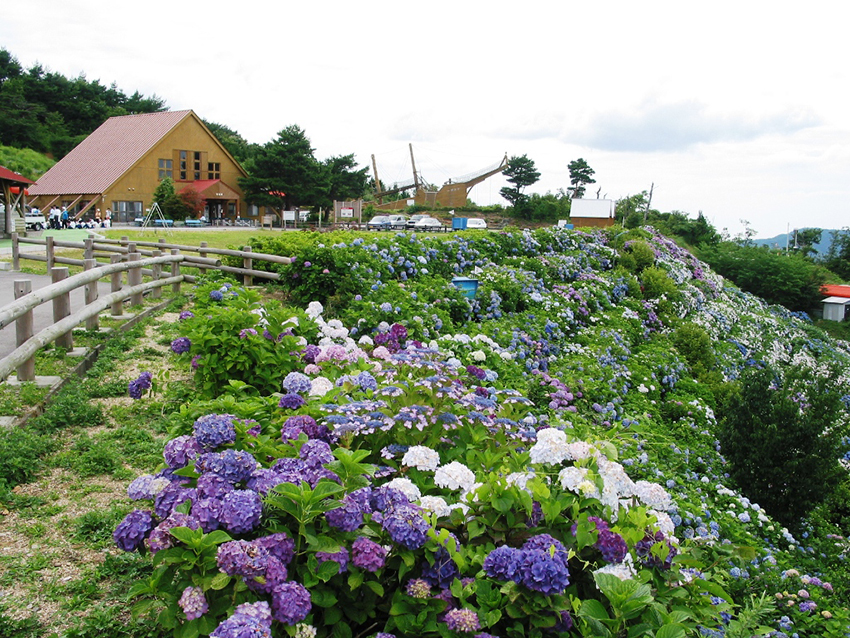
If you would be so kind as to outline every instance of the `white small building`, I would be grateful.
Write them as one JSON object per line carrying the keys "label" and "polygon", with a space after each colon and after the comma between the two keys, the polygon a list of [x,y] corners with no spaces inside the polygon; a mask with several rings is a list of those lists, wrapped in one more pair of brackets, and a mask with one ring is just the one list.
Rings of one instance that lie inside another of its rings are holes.
{"label": "white small building", "polygon": [[832,296],[823,300],[823,319],[838,322],[844,321],[850,314],[850,298]]}

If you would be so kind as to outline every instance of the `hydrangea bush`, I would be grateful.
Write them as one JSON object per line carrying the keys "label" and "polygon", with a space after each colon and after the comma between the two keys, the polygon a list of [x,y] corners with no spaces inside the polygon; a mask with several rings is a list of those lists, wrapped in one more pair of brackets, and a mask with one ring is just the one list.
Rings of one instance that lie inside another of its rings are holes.
{"label": "hydrangea bush", "polygon": [[[240,289],[219,301],[206,301],[183,321],[195,361],[205,397],[186,406],[166,448],[162,472],[135,480],[128,493],[140,506],[115,531],[121,549],[151,553],[157,571],[135,589],[138,612],[152,612],[177,635],[474,635],[489,636],[596,635],[845,635],[847,624],[846,538],[798,539],[730,485],[716,432],[715,392],[760,361],[778,368],[850,361],[846,347],[823,339],[806,320],[733,289],[679,247],[647,229],[636,233],[655,255],[636,275],[617,266],[624,238],[554,229],[535,232],[491,233],[482,238],[421,239],[404,233],[367,240],[349,234],[327,246],[300,246],[298,254],[312,258],[342,248],[351,263],[347,287],[324,297],[350,295],[348,323],[324,319],[321,304],[311,303],[292,327],[284,322],[295,313],[259,305]],[[671,335],[683,321],[695,322],[714,342],[713,356],[701,356],[702,383],[691,376],[691,350],[678,351]],[[455,315],[445,307],[445,282],[416,288],[430,277],[472,273],[483,283],[475,301],[451,297]],[[259,327],[263,319],[292,339],[273,361]],[[647,294],[641,275],[659,269],[678,292],[672,299],[653,281]],[[233,373],[216,363],[237,357],[272,363]],[[208,330],[204,318],[220,322]]]}

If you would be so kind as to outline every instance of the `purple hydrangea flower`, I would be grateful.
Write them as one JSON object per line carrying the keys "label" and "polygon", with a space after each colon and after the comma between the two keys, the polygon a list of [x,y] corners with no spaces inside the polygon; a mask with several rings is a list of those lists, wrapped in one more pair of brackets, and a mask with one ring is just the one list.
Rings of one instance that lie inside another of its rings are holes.
{"label": "purple hydrangea flower", "polygon": [[558,540],[548,534],[544,533],[530,537],[522,546],[522,550],[540,549],[549,554],[554,546],[554,557],[559,559],[566,565],[569,558],[569,553],[566,547]]}
{"label": "purple hydrangea flower", "polygon": [[305,401],[299,394],[289,393],[281,397],[278,407],[286,409],[297,409],[304,405]]}
{"label": "purple hydrangea flower", "polygon": [[210,498],[221,498],[234,489],[233,483],[226,480],[217,474],[209,472],[205,473],[198,477],[196,485],[196,491],[199,499]]}
{"label": "purple hydrangea flower", "polygon": [[298,372],[291,372],[283,379],[282,386],[288,393],[305,394],[311,390],[312,384],[309,378],[305,374]]}
{"label": "purple hydrangea flower", "polygon": [[355,381],[362,391],[373,391],[377,390],[377,382],[374,376],[368,372],[363,371],[358,374]]}
{"label": "purple hydrangea flower", "polygon": [[170,484],[170,481],[166,478],[146,474],[138,477],[132,481],[128,487],[127,493],[129,498],[133,500],[151,500],[155,498],[156,494]]}
{"label": "purple hydrangea flower", "polygon": [[342,506],[325,512],[325,517],[329,525],[347,532],[352,532],[359,528],[364,522],[363,512],[359,504],[347,495],[342,501]]}
{"label": "purple hydrangea flower", "polygon": [[454,609],[447,612],[445,616],[445,621],[449,630],[466,633],[471,633],[480,629],[480,622],[476,612],[470,609],[462,608],[464,609]]}
{"label": "purple hydrangea flower", "polygon": [[425,561],[422,567],[422,578],[434,586],[440,588],[446,588],[450,586],[454,579],[460,575],[457,566],[452,559],[448,551],[443,547],[438,547],[433,558],[433,564]]}
{"label": "purple hydrangea flower", "polygon": [[522,583],[525,587],[533,591],[538,591],[546,595],[564,592],[569,584],[569,573],[567,567],[560,558],[554,557],[544,550],[521,550],[521,558],[514,578]]}
{"label": "purple hydrangea flower", "polygon": [[281,483],[286,482],[285,477],[271,469],[261,468],[257,468],[247,482],[246,487],[250,490],[257,492],[265,497],[275,487]]}
{"label": "purple hydrangea flower", "polygon": [[[642,540],[635,544],[635,552],[642,563],[647,566],[666,570],[671,568],[673,559],[678,552],[676,548],[667,540],[662,532],[658,530],[655,534],[647,533]],[[662,544],[666,546],[667,552],[665,558],[659,558],[652,550],[656,544]]]}
{"label": "purple hydrangea flower", "polygon": [[236,534],[242,534],[251,531],[259,524],[262,512],[262,501],[260,496],[255,492],[248,490],[234,490],[226,495],[222,500],[222,504],[219,519],[223,527],[229,532]]}
{"label": "purple hydrangea flower", "polygon": [[316,439],[311,439],[304,443],[299,451],[299,456],[309,468],[317,468],[322,466],[326,463],[333,461],[334,457],[331,451],[330,445],[324,441]]}
{"label": "purple hydrangea flower", "polygon": [[206,534],[219,528],[221,522],[220,520],[222,504],[220,499],[215,498],[199,499],[193,503],[191,514],[201,523],[201,527]]}
{"label": "purple hydrangea flower", "polygon": [[196,490],[191,488],[186,488],[177,483],[171,483],[156,495],[154,503],[156,515],[161,518],[165,518],[170,515],[174,508],[188,500],[194,501],[197,497]]}
{"label": "purple hydrangea flower", "polygon": [[609,563],[621,563],[625,558],[628,552],[628,548],[624,539],[618,534],[607,529],[600,531],[595,547],[601,552],[604,560]]}
{"label": "purple hydrangea flower", "polygon": [[141,399],[143,393],[152,387],[152,373],[145,371],[140,374],[139,377],[128,384],[128,395],[135,400]]}
{"label": "purple hydrangea flower", "polygon": [[257,330],[252,328],[245,328],[239,331],[239,339],[246,339],[252,336],[258,335]]}
{"label": "purple hydrangea flower", "polygon": [[203,450],[194,437],[187,435],[183,435],[169,441],[165,446],[163,454],[166,464],[173,469],[179,469],[186,466],[201,454]]}
{"label": "purple hydrangea flower", "polygon": [[339,566],[339,573],[347,572],[347,567],[350,557],[348,550],[343,547],[340,550],[334,553],[322,552],[317,552],[316,557],[319,563],[320,564],[329,561],[337,562]]}
{"label": "purple hydrangea flower", "polygon": [[295,545],[293,540],[285,532],[280,532],[255,539],[254,542],[262,546],[273,556],[280,560],[282,564],[286,565],[293,559]]}
{"label": "purple hydrangea flower", "polygon": [[187,527],[194,530],[200,529],[200,522],[191,516],[177,512],[173,512],[150,532],[147,540],[149,548],[153,554],[160,550],[169,548],[174,546],[175,540],[169,531],[175,527]]}
{"label": "purple hydrangea flower", "polygon": [[256,592],[269,595],[281,584],[288,580],[288,571],[286,567],[277,557],[269,555],[267,559],[265,569],[263,573],[263,578],[265,582],[260,582],[256,578],[246,579],[246,583],[249,589]]}
{"label": "purple hydrangea flower", "polygon": [[475,378],[480,380],[484,380],[486,376],[486,372],[482,369],[476,366],[472,365],[466,366],[466,370],[469,374]]}
{"label": "purple hydrangea flower", "polygon": [[172,351],[176,354],[182,354],[188,352],[191,348],[191,340],[186,337],[179,337],[171,342],[170,346]]}
{"label": "purple hydrangea flower", "polygon": [[193,370],[197,370],[200,367],[201,355],[196,355],[192,358],[191,362],[191,366]]}
{"label": "purple hydrangea flower", "polygon": [[140,549],[143,545],[145,539],[154,527],[154,519],[152,513],[149,511],[137,509],[129,513],[116,528],[113,534],[113,539],[118,547],[127,552],[132,552]]}
{"label": "purple hydrangea flower", "polygon": [[405,593],[409,596],[419,599],[425,599],[430,597],[431,593],[431,586],[428,581],[421,579],[410,579],[405,587]]}
{"label": "purple hydrangea flower", "polygon": [[485,573],[490,577],[498,580],[507,581],[514,580],[520,559],[521,551],[504,545],[493,550],[485,559],[483,566]]}
{"label": "purple hydrangea flower", "polygon": [[194,317],[195,315],[191,311],[185,310],[186,311],[182,311],[179,315],[179,320],[183,321]]}
{"label": "purple hydrangea flower", "polygon": [[219,569],[226,574],[232,576],[242,576],[248,578],[264,575],[269,556],[269,552],[264,546],[254,541],[236,540],[223,543],[218,547],[216,559]]}
{"label": "purple hydrangea flower", "polygon": [[224,621],[210,634],[210,638],[271,638],[271,630],[272,616],[268,602],[260,601],[255,603],[244,603],[238,606],[232,616]]}
{"label": "purple hydrangea flower", "polygon": [[228,449],[221,453],[208,453],[200,455],[195,464],[195,470],[200,473],[213,473],[218,475],[234,485],[248,481],[259,465],[255,458],[250,453],[243,450]]}
{"label": "purple hydrangea flower", "polygon": [[208,611],[209,607],[202,588],[189,586],[185,588],[178,602],[179,605],[189,621],[197,619],[201,617]]}
{"label": "purple hydrangea flower", "polygon": [[309,439],[319,439],[325,441],[330,441],[331,430],[325,425],[318,425],[314,418],[308,415],[293,415],[286,419],[281,431],[281,438],[285,442],[297,439],[302,432],[306,434]]}
{"label": "purple hydrangea flower", "polygon": [[386,530],[393,541],[409,549],[417,549],[423,546],[427,539],[427,532],[430,527],[418,508],[410,506],[395,508],[385,516],[381,526]]}
{"label": "purple hydrangea flower", "polygon": [[308,344],[302,352],[302,356],[303,360],[307,363],[315,363],[315,358],[321,353],[321,349],[318,345]]}
{"label": "purple hydrangea flower", "polygon": [[236,436],[234,422],[235,416],[230,414],[208,414],[196,420],[193,427],[195,438],[200,446],[206,450],[211,451],[223,445],[235,442]]}
{"label": "purple hydrangea flower", "polygon": [[213,301],[222,301],[223,297],[223,293],[219,290],[214,290],[209,293],[209,298]]}
{"label": "purple hydrangea flower", "polygon": [[280,584],[272,593],[272,616],[278,621],[288,625],[294,625],[304,620],[310,612],[312,607],[310,592],[300,584],[294,581],[289,581]]}
{"label": "purple hydrangea flower", "polygon": [[387,512],[393,510],[397,507],[406,507],[410,505],[409,499],[398,489],[383,486],[375,490],[371,490],[370,503],[373,510],[381,512]]}
{"label": "purple hydrangea flower", "polygon": [[356,539],[352,545],[351,559],[353,565],[373,573],[384,567],[387,553],[386,549],[380,545],[369,539],[361,536]]}

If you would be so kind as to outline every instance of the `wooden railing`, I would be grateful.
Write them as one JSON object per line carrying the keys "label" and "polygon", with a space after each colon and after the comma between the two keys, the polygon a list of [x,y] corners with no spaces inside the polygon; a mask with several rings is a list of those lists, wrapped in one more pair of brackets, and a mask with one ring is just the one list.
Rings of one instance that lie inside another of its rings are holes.
{"label": "wooden railing", "polygon": [[[20,270],[20,260],[45,261],[54,283],[33,292],[31,280],[15,280],[15,301],[0,309],[0,330],[11,323],[16,322],[16,349],[0,361],[0,382],[16,369],[19,381],[34,380],[34,358],[39,349],[52,342],[63,348],[73,349],[72,329],[85,321],[87,329],[98,329],[98,314],[110,307],[113,318],[123,315],[123,302],[129,298],[131,305],[141,305],[145,292],[156,298],[161,297],[163,287],[171,285],[174,294],[179,294],[182,282],[195,283],[195,277],[180,272],[181,265],[198,269],[201,273],[214,269],[242,276],[244,285],[251,285],[254,277],[275,280],[281,276],[277,273],[252,269],[253,260],[290,264],[291,258],[253,252],[248,245],[242,251],[208,247],[204,241],[198,247],[167,243],[163,240],[156,242],[131,242],[126,236],[119,240],[96,239],[92,236],[82,242],[59,241],[50,236],[42,240],[25,238],[12,234],[13,270]],[[53,301],[53,324],[33,336],[33,309],[46,301]],[[70,292],[85,286],[85,306],[74,314],[70,313]],[[84,260],[56,255],[56,248],[72,248],[84,250]],[[97,281],[108,276],[111,283],[111,294],[98,298]],[[45,254],[34,254],[20,251],[20,244],[45,245]],[[218,255],[242,258],[243,267],[223,266]],[[57,263],[84,267],[84,272],[69,276],[67,267],[56,267]],[[171,276],[162,278],[162,267],[171,263]],[[122,287],[122,275],[127,272],[127,287]],[[110,258],[110,263],[97,262],[98,258]],[[143,276],[151,277],[151,281],[143,282]],[[162,255],[167,249],[172,254]],[[143,250],[140,245],[152,250]]]}

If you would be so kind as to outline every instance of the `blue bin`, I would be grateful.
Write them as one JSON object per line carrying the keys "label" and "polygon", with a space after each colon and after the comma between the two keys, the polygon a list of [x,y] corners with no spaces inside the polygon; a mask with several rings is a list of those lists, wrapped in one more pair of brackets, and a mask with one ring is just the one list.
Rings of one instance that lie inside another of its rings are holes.
{"label": "blue bin", "polygon": [[452,284],[457,288],[462,291],[465,297],[471,299],[475,298],[478,286],[478,280],[476,279],[465,277],[454,277],[452,280]]}
{"label": "blue bin", "polygon": [[452,230],[463,230],[467,229],[467,218],[462,218],[454,217],[452,220]]}

